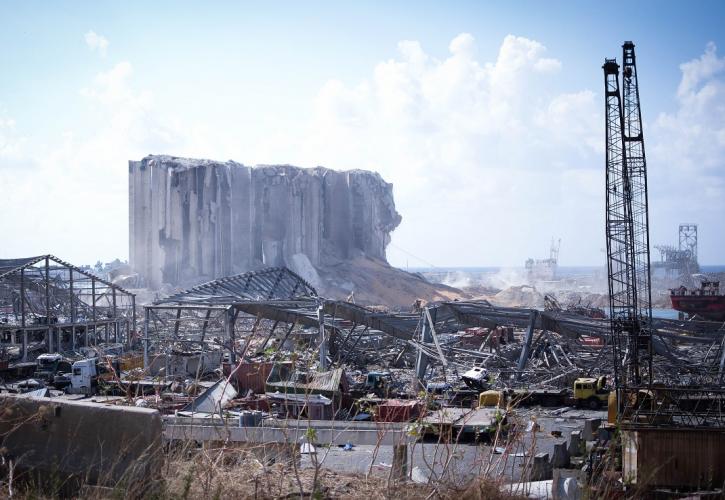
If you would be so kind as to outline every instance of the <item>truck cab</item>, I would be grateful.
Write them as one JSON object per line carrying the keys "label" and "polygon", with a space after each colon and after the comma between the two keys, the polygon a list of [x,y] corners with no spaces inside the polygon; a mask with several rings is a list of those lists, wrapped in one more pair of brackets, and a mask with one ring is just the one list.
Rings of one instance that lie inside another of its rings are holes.
{"label": "truck cab", "polygon": [[95,393],[98,383],[97,358],[89,358],[74,362],[72,366],[71,383],[68,392],[79,394],[83,394],[90,395]]}
{"label": "truck cab", "polygon": [[60,372],[68,372],[72,369],[69,361],[64,358],[60,354],[56,353],[51,354],[47,353],[37,357],[36,362],[36,377],[49,381],[52,381],[56,374]]}
{"label": "truck cab", "polygon": [[584,406],[594,410],[599,409],[602,405],[608,403],[610,391],[606,386],[607,379],[605,375],[598,378],[579,378],[575,380],[573,393],[575,402],[578,406]]}

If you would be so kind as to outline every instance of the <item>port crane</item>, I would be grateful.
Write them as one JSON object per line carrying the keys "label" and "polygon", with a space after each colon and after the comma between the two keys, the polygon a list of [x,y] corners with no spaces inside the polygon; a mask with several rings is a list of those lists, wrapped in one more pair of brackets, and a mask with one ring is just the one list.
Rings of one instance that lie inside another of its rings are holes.
{"label": "port crane", "polygon": [[614,355],[615,381],[618,396],[652,385],[652,326],[647,175],[634,43],[628,41],[623,44],[621,91],[620,84],[620,67],[615,59],[606,59],[603,66],[605,90],[606,188],[606,239],[609,297],[610,324]]}

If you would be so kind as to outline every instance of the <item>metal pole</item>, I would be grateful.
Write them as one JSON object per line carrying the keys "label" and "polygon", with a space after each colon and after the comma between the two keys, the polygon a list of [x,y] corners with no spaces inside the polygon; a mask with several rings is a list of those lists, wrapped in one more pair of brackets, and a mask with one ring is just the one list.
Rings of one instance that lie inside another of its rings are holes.
{"label": "metal pole", "polygon": [[96,313],[96,298],[95,283],[95,279],[91,277],[92,285],[92,314],[94,339],[94,345],[97,345],[97,336]]}
{"label": "metal pole", "polygon": [[70,305],[71,331],[71,349],[75,352],[76,345],[76,341],[75,336],[76,332],[75,328],[76,318],[75,299],[74,294],[73,269],[69,267],[69,287]]}
{"label": "metal pole", "polygon": [[273,325],[265,339],[263,343],[257,350],[258,353],[262,353],[264,350],[267,344],[273,335],[275,330],[278,325],[279,321],[277,320],[276,320]]}
{"label": "metal pole", "polygon": [[[422,346],[418,346],[418,354],[415,368],[416,378],[420,386],[424,386],[424,379],[428,364],[428,356],[423,350]],[[432,341],[432,337],[428,331],[426,318],[422,312],[421,315],[421,324],[422,322],[420,340],[422,344],[426,344]]]}
{"label": "metal pole", "polygon": [[[135,295],[131,295],[132,305],[132,333],[135,334],[136,332],[137,325],[136,324],[136,306]],[[127,340],[129,347],[131,347],[132,340],[132,336],[131,332],[129,332]]]}
{"label": "metal pole", "polygon": [[147,370],[149,363],[149,332],[148,332],[150,316],[150,312],[148,308],[144,308],[144,337],[143,341],[144,351],[144,369]]}
{"label": "metal pole", "polygon": [[347,343],[348,339],[350,338],[357,327],[357,323],[353,323],[352,327],[342,341],[339,343],[338,348],[337,356],[336,356],[338,363],[342,358],[343,352],[342,352],[344,347]]}
{"label": "metal pole", "polygon": [[292,323],[286,333],[284,337],[278,346],[276,350],[277,351],[281,350],[283,346],[286,342],[291,334],[295,326],[295,323]]}
{"label": "metal pole", "polygon": [[27,362],[27,355],[28,341],[28,337],[27,330],[23,329],[23,351],[22,360],[23,362]]}
{"label": "metal pole", "polygon": [[176,318],[176,320],[174,324],[174,339],[178,339],[178,335],[180,323],[181,313],[181,309],[177,309]]}
{"label": "metal pole", "polygon": [[365,335],[369,331],[369,326],[365,326],[365,328],[360,332],[350,348],[343,355],[340,361],[341,363],[346,361],[354,352],[354,350],[360,341]]}
{"label": "metal pole", "polygon": [[234,325],[233,308],[229,308],[226,312],[224,316],[224,324],[226,332],[225,332],[230,343],[231,348],[230,361],[233,367],[236,365],[236,351],[234,329]]}
{"label": "metal pole", "polygon": [[45,258],[45,277],[44,281],[45,289],[45,304],[47,332],[46,335],[46,343],[48,347],[48,351],[52,353],[53,351],[52,332],[50,318],[50,308],[49,285],[49,258],[47,255]]}
{"label": "metal pole", "polygon": [[443,353],[442,349],[438,340],[436,331],[435,330],[435,323],[431,317],[430,312],[428,307],[424,308],[425,317],[428,320],[430,328],[430,332],[444,369],[444,373],[447,366],[447,361]]}
{"label": "metal pole", "polygon": [[516,379],[520,379],[523,370],[527,364],[531,348],[533,335],[538,315],[538,310],[531,310],[529,326],[524,337],[523,346],[517,368],[517,372]]}
{"label": "metal pole", "polygon": [[322,303],[318,307],[319,342],[319,354],[320,358],[319,371],[327,371],[327,342],[325,336],[324,313]]}
{"label": "metal pole", "polygon": [[20,284],[21,290],[20,294],[21,321],[21,325],[23,328],[23,344],[22,361],[25,362],[27,361],[27,353],[28,339],[27,330],[25,330],[26,324],[25,301],[25,290],[24,267],[20,273]]}
{"label": "metal pole", "polygon": [[116,289],[112,287],[112,301],[114,324],[113,331],[114,329],[114,342],[118,342],[118,327],[117,308],[116,293]]}
{"label": "metal pole", "polygon": [[206,312],[204,321],[202,326],[201,341],[204,342],[205,337],[209,320],[211,315],[212,309],[208,309]]}
{"label": "metal pole", "polygon": [[20,277],[21,297],[21,304],[20,302],[21,310],[21,326],[24,328],[26,325],[25,301],[25,288],[24,269],[21,269]]}

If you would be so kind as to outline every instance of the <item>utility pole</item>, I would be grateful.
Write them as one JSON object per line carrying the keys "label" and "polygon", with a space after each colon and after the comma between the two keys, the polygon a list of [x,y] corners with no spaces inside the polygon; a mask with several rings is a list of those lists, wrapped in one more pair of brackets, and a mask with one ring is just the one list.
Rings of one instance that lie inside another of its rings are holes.
{"label": "utility pole", "polygon": [[319,371],[323,372],[328,370],[327,355],[327,341],[325,332],[324,317],[324,310],[323,305],[324,304],[320,303],[317,311],[318,315],[319,335]]}

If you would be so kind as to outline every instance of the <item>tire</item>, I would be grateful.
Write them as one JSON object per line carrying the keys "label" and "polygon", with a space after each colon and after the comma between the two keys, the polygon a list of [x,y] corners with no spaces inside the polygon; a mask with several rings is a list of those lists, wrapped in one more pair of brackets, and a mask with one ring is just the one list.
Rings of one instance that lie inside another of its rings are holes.
{"label": "tire", "polygon": [[587,405],[589,409],[593,410],[597,410],[600,408],[601,402],[598,398],[594,397],[590,397],[587,401]]}

